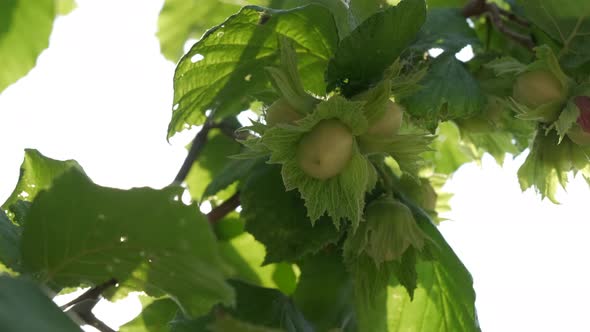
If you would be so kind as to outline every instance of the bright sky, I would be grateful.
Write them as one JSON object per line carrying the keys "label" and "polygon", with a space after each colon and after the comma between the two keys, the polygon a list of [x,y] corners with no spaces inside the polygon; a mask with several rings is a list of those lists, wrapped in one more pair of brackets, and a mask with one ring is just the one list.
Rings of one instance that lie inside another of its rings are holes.
{"label": "bright sky", "polygon": [[[164,138],[171,112],[173,64],[161,57],[155,33],[161,0],[77,0],[79,5],[73,13],[56,21],[50,48],[40,56],[37,67],[26,77],[0,95],[0,189],[0,202],[7,198],[16,183],[24,148],[34,148],[55,159],[76,159],[94,181],[101,185],[123,188],[138,186],[163,187],[172,181],[185,156],[184,146],[194,133],[178,134],[169,145]],[[469,269],[475,280],[478,313],[483,332],[555,331],[590,331],[590,322],[587,317],[587,300],[590,296],[590,271],[587,266],[589,248],[590,220],[588,210],[590,191],[582,179],[576,179],[568,188],[569,194],[560,193],[561,205],[554,205],[530,192],[521,193],[516,178],[516,171],[524,158],[508,159],[503,169],[487,156],[480,167],[474,164],[463,166],[445,187],[455,194],[449,221],[443,223],[440,229]],[[114,310],[104,303],[95,310],[114,328],[137,314],[137,301],[132,299],[118,305]]]}

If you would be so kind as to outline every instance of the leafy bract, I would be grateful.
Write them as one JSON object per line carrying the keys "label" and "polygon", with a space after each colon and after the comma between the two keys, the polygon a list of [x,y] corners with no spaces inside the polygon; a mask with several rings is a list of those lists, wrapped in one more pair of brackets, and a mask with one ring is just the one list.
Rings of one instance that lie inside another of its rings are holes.
{"label": "leafy bract", "polygon": [[428,10],[426,20],[419,33],[416,40],[410,47],[419,52],[425,52],[432,48],[440,48],[446,51],[453,52],[457,52],[467,45],[474,47],[479,46],[479,40],[474,30],[468,25],[467,21],[461,12],[459,8],[436,8]]}
{"label": "leafy bract", "polygon": [[36,1],[18,0],[0,1],[0,69],[0,93],[7,87],[25,75],[35,66],[38,55],[48,47],[54,19],[56,15],[54,0],[40,0]]}
{"label": "leafy bract", "polygon": [[64,287],[75,287],[84,284],[99,284],[114,277],[120,285],[128,289],[142,290],[149,294],[158,296],[165,292],[175,299],[188,315],[196,316],[207,312],[212,305],[221,302],[228,304],[233,303],[233,291],[225,282],[224,266],[217,250],[214,236],[205,218],[200,214],[195,206],[185,206],[179,199],[180,188],[170,188],[159,190],[139,188],[126,191],[96,186],[74,167],[57,179],[49,190],[39,193],[30,210],[23,232],[21,246],[24,268],[42,282],[49,282]]}
{"label": "leafy bract", "polygon": [[426,8],[424,0],[403,0],[398,5],[376,13],[361,24],[339,43],[336,52],[329,62],[326,74],[326,80],[328,84],[328,89],[332,90],[339,87],[345,95],[349,97],[365,90],[374,84],[382,80],[384,71],[390,66],[415,37],[423,23],[426,15]]}
{"label": "leafy bract", "polygon": [[472,151],[468,145],[461,141],[460,131],[455,124],[449,121],[441,123],[437,129],[437,135],[432,145],[433,151],[425,153],[425,159],[430,162],[434,172],[448,175],[453,173],[463,164],[476,160],[478,156]]}
{"label": "leafy bract", "polygon": [[369,153],[378,152],[383,152],[388,154],[395,159],[401,171],[405,172],[410,175],[417,175],[419,170],[425,165],[424,161],[423,154],[431,150],[429,146],[435,138],[435,136],[424,134],[402,134],[387,138],[363,137],[359,140],[362,150]]}
{"label": "leafy bract", "polygon": [[265,244],[267,251],[264,262],[268,263],[284,261],[293,261],[305,255],[314,253],[331,243],[335,243],[340,237],[340,232],[338,232],[329,218],[324,217],[319,219],[313,227],[308,217],[303,201],[295,191],[287,192],[282,184],[280,171],[279,167],[266,165],[258,168],[246,179],[241,192],[242,216],[246,221],[246,230],[255,236],[257,240]]}
{"label": "leafy bract", "polygon": [[339,96],[335,96],[330,99],[319,104],[313,113],[297,122],[297,126],[287,125],[274,127],[266,131],[262,139],[262,144],[268,147],[271,152],[270,163],[281,163],[283,180],[286,190],[298,189],[305,202],[309,218],[314,222],[327,212],[337,227],[339,227],[341,219],[348,220],[356,227],[360,221],[364,204],[364,194],[374,186],[371,175],[375,172],[371,164],[358,150],[355,143],[353,147],[352,157],[344,169],[337,175],[325,180],[314,179],[301,170],[297,162],[297,146],[302,137],[321,121],[328,119],[337,119],[350,129],[352,136],[358,136],[367,130],[367,121],[362,111],[363,102],[351,102]]}
{"label": "leafy bract", "polygon": [[563,61],[566,66],[575,68],[590,61],[590,2],[573,0],[518,0],[518,2],[524,9],[529,19],[547,33],[555,40],[559,41],[562,48],[558,55]]}
{"label": "leafy bract", "polygon": [[25,152],[25,157],[20,169],[20,173],[18,182],[11,195],[2,206],[3,209],[7,210],[19,200],[32,201],[41,190],[47,189],[51,186],[53,181],[63,173],[71,168],[81,169],[80,165],[75,160],[68,160],[64,161],[56,160],[46,157],[36,150],[28,149]]}
{"label": "leafy bract", "polygon": [[80,328],[51,301],[41,290],[37,285],[30,281],[25,279],[16,279],[4,275],[0,275],[0,330],[14,332],[29,332],[33,331],[56,332],[81,332]]}
{"label": "leafy bract", "polygon": [[477,81],[467,69],[463,63],[456,59],[453,53],[444,53],[432,62],[430,69],[421,83],[423,88],[415,94],[401,101],[409,113],[433,132],[440,120],[447,120],[461,118],[467,118],[476,114],[482,110],[485,102],[485,97],[482,92]]}
{"label": "leafy bract", "polygon": [[567,137],[560,142],[558,134],[553,130],[546,132],[538,130],[535,136],[530,153],[524,163],[518,171],[518,177],[521,188],[523,191],[533,186],[543,198],[548,197],[553,203],[558,203],[555,196],[559,184],[564,188],[568,182],[568,178],[567,174],[572,171],[585,169],[590,161],[590,148],[586,147],[582,147],[574,143]]}
{"label": "leafy bract", "polygon": [[[223,23],[209,30],[180,61],[176,69],[174,81],[174,105],[172,119],[169,125],[168,137],[190,125],[197,125],[204,122],[206,110],[214,110],[216,118],[238,113],[247,108],[253,94],[270,89],[265,67],[277,66],[279,55],[278,39],[282,36],[291,39],[299,61],[298,66],[305,89],[317,94],[324,94],[325,86],[322,75],[329,59],[333,54],[339,36],[332,16],[326,8],[315,4],[290,10],[273,10],[252,6],[245,7],[238,13],[230,17]],[[260,21],[262,15],[266,15],[264,22]]]}

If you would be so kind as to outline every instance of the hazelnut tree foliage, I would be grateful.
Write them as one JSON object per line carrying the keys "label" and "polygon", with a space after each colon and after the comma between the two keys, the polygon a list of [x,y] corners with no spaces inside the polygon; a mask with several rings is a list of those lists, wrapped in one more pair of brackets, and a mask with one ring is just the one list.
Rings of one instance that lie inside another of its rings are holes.
{"label": "hazelnut tree foliage", "polygon": [[[516,178],[524,190],[531,187],[554,203],[557,186],[565,186],[570,172],[590,179],[590,2],[574,0],[403,0],[392,3],[381,0],[256,0],[241,8],[242,1],[198,0],[166,0],[160,16],[158,34],[164,56],[177,63],[168,137],[190,126],[201,126],[175,181],[165,189],[138,188],[127,190],[100,187],[91,181],[77,162],[52,160],[35,150],[26,150],[17,187],[0,212],[0,329],[8,331],[79,331],[77,324],[90,324],[102,331],[111,331],[90,312],[99,297],[118,298],[133,290],[146,292],[143,312],[119,331],[479,331],[471,276],[436,227],[449,199],[440,186],[461,164],[480,159],[487,152],[501,164],[507,152],[514,155],[530,151]],[[17,0],[0,3],[0,91],[31,69],[48,39],[54,17],[72,8],[71,1]],[[48,298],[79,286],[91,286],[88,292],[59,309]],[[250,126],[242,127],[235,116],[248,109],[256,113]],[[454,55],[469,44],[475,56],[464,63]],[[184,190],[185,183],[194,203],[185,205],[178,199]],[[182,54],[182,45],[191,37],[199,38],[187,54]],[[215,208],[205,216],[197,206],[207,200]],[[438,48],[444,52],[435,58],[428,50]]]}

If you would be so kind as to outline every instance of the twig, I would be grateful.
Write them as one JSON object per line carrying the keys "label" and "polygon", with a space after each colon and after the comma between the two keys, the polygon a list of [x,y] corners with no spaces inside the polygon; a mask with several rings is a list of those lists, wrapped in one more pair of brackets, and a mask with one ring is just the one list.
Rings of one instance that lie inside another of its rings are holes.
{"label": "twig", "polygon": [[213,123],[211,119],[208,119],[204,124],[201,129],[194,138],[188,153],[179,171],[174,180],[173,184],[181,184],[186,178],[192,166],[195,161],[199,156],[206,144],[209,131],[213,128]]}
{"label": "twig", "polygon": [[239,192],[237,192],[227,200],[207,214],[208,221],[212,224],[214,224],[233,211],[240,205],[240,201]]}
{"label": "twig", "polygon": [[63,310],[69,315],[73,315],[85,324],[90,325],[102,332],[115,332],[115,331],[98,319],[92,312],[92,310],[99,301],[103,292],[109,288],[116,285],[117,281],[113,278],[104,283],[103,283],[92,288],[85,292],[75,299],[60,307]]}
{"label": "twig", "polygon": [[61,306],[60,309],[64,310],[70,307],[87,300],[98,300],[102,293],[109,288],[117,284],[117,280],[113,278],[106,282],[93,287],[88,290],[76,298],[66,304]]}
{"label": "twig", "polygon": [[503,17],[515,23],[525,27],[529,27],[529,23],[525,20],[510,12],[500,8],[495,4],[489,3],[485,0],[472,0],[464,6],[462,10],[463,17],[468,17],[486,15],[489,17],[491,22],[497,30],[504,34],[509,38],[527,48],[532,50],[534,48],[535,44],[533,40],[530,36],[519,33],[506,26],[503,20]]}

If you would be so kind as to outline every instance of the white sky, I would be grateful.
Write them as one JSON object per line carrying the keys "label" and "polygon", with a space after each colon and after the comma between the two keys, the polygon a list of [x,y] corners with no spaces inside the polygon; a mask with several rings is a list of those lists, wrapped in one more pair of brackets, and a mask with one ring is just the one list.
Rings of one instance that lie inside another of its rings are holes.
{"label": "white sky", "polygon": [[[0,94],[0,202],[7,198],[16,183],[24,148],[36,148],[49,157],[60,159],[76,159],[97,184],[124,188],[139,186],[163,187],[172,181],[185,156],[184,146],[194,133],[177,135],[169,145],[164,138],[171,112],[173,64],[161,57],[155,35],[158,13],[163,1],[119,0],[78,0],[79,7],[71,14],[56,21],[50,48],[41,55],[37,67],[26,77]],[[452,201],[453,211],[447,216],[454,220],[444,222],[440,229],[469,269],[475,280],[478,313],[483,331],[495,332],[548,331],[590,331],[590,322],[587,316],[587,300],[590,296],[590,271],[587,266],[590,247],[589,188],[580,178],[568,187],[569,194],[560,193],[561,206],[542,201],[532,192],[520,193],[515,173],[523,158],[508,161],[502,170],[487,156],[481,167],[473,164],[463,166],[446,187],[456,195]],[[119,315],[108,322],[115,327],[125,322],[121,307],[131,307],[129,315],[137,312],[137,301],[130,300],[108,314],[108,304],[98,309],[105,315]]]}

